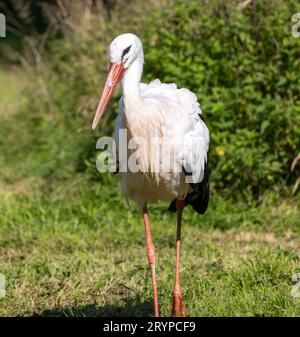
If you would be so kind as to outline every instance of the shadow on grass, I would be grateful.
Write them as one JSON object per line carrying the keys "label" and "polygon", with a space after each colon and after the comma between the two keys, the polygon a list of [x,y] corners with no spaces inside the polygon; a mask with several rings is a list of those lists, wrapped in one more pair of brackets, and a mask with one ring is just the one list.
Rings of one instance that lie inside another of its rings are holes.
{"label": "shadow on grass", "polygon": [[128,298],[123,301],[123,305],[107,305],[100,307],[93,305],[80,306],[71,308],[60,308],[48,309],[33,316],[48,317],[108,317],[114,316],[125,317],[131,317],[129,316],[138,317],[148,317],[153,316],[153,301],[142,301],[138,298]]}

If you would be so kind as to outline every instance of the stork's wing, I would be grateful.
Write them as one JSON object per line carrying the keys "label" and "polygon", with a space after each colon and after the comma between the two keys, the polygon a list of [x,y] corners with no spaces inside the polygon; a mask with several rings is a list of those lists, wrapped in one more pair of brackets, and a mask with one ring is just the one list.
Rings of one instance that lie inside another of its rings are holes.
{"label": "stork's wing", "polygon": [[[209,141],[210,141],[209,132],[202,116],[202,114],[196,95],[186,89],[177,89],[176,91],[180,98],[180,102],[185,104],[183,111],[188,112],[190,123],[185,132],[183,140],[181,157],[183,169],[186,176],[187,181],[190,185],[191,189],[184,200],[186,205],[190,204],[199,214],[204,214],[207,208],[209,199],[209,186],[208,163]],[[169,211],[176,211],[175,202],[174,200],[169,207]]]}
{"label": "stork's wing", "polygon": [[209,132],[203,120],[202,116],[198,114],[194,124],[194,128],[185,133],[182,150],[183,167],[185,172],[188,179],[188,182],[194,184],[202,182],[204,178],[208,159],[209,143]]}

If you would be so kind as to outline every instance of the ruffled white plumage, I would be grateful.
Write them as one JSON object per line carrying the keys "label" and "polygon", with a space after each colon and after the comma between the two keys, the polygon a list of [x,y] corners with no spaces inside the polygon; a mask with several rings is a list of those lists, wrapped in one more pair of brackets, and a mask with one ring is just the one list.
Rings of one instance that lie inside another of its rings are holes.
{"label": "ruffled white plumage", "polygon": [[[116,142],[119,143],[118,134],[120,129],[127,129],[129,137],[144,137],[148,140],[152,137],[162,137],[170,141],[175,166],[168,172],[159,172],[151,175],[151,162],[157,153],[148,151],[148,161],[144,165],[150,174],[126,172],[122,173],[122,188],[126,197],[134,199],[141,205],[146,201],[166,200],[170,201],[176,198],[184,198],[190,188],[182,169],[190,173],[189,182],[198,183],[203,179],[209,144],[209,132],[205,124],[201,119],[201,110],[195,94],[184,88],[178,89],[176,84],[168,84],[162,83],[157,79],[148,84],[140,83],[141,106],[132,111],[126,111],[122,97],[119,106],[119,115],[116,121]],[[145,157],[145,153],[140,153],[141,163]]]}

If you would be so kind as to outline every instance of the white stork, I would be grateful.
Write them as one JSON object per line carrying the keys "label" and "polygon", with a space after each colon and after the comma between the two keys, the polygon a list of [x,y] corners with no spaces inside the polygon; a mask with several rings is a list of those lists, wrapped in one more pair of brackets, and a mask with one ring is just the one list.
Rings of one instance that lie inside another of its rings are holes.
{"label": "white stork", "polygon": [[[180,246],[181,224],[183,210],[186,205],[190,204],[196,212],[203,214],[207,208],[209,196],[209,182],[207,168],[209,144],[209,132],[201,116],[201,110],[195,94],[184,88],[178,89],[175,84],[165,84],[156,79],[148,84],[140,83],[144,60],[142,44],[139,38],[133,34],[127,33],[118,36],[113,40],[109,48],[110,64],[109,72],[93,122],[92,128],[95,128],[107,105],[118,83],[122,80],[122,97],[119,103],[119,114],[116,121],[115,140],[119,144],[119,130],[125,129],[128,135],[128,143],[133,139],[144,139],[148,146],[153,137],[167,139],[170,149],[170,158],[173,163],[167,172],[160,165],[158,170],[153,170],[153,162],[158,158],[161,165],[162,154],[150,147],[137,146],[135,153],[137,161],[143,169],[133,172],[120,172],[122,191],[126,198],[135,200],[143,213],[146,237],[148,260],[150,265],[154,295],[154,306],[155,316],[159,316],[157,283],[155,272],[155,251],[151,236],[149,220],[146,203],[160,200],[171,202],[169,210],[177,213],[176,260],[176,267],[172,314],[185,316],[185,312],[180,284]],[[127,150],[129,155],[135,151],[128,145]]]}

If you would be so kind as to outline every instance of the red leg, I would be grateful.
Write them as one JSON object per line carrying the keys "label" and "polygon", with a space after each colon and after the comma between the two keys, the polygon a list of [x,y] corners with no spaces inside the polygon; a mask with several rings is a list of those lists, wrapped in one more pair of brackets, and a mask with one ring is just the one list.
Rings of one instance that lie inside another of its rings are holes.
{"label": "red leg", "polygon": [[173,316],[178,317],[179,315],[179,311],[181,311],[182,318],[183,317],[185,317],[185,311],[184,306],[181,289],[180,286],[180,245],[181,229],[182,215],[184,207],[184,200],[176,200],[177,216],[177,226],[176,247],[176,265],[175,282],[173,300],[173,308],[172,312]]}
{"label": "red leg", "polygon": [[156,278],[155,267],[155,251],[151,236],[150,226],[147,208],[147,205],[145,205],[143,211],[144,217],[144,221],[146,237],[147,249],[148,259],[151,269],[151,273],[152,281],[154,296],[154,306],[155,316],[157,317],[159,316],[158,303],[158,291]]}

